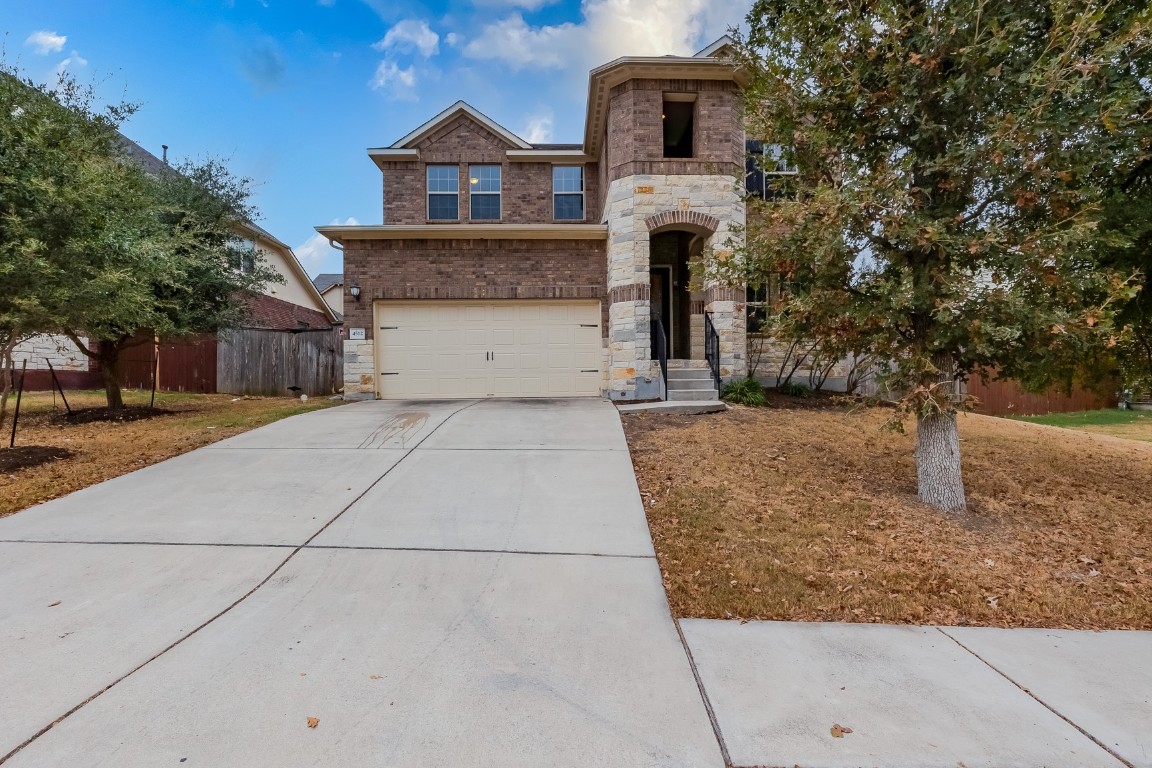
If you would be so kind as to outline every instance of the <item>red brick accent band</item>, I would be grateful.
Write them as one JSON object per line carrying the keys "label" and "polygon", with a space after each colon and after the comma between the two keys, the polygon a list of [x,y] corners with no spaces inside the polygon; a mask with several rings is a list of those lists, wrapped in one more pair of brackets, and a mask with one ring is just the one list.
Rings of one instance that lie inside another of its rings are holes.
{"label": "red brick accent band", "polygon": [[646,301],[650,300],[650,285],[646,283],[634,283],[615,287],[609,289],[609,302],[613,303],[633,301]]}
{"label": "red brick accent band", "polygon": [[719,219],[713,216],[696,211],[669,210],[660,212],[647,217],[644,223],[650,232],[663,227],[676,226],[684,226],[692,228],[699,228],[707,230],[709,234],[715,233],[720,224]]}
{"label": "red brick accent band", "polygon": [[743,292],[737,290],[726,286],[716,286],[706,289],[705,304],[710,304],[717,301],[744,301]]}

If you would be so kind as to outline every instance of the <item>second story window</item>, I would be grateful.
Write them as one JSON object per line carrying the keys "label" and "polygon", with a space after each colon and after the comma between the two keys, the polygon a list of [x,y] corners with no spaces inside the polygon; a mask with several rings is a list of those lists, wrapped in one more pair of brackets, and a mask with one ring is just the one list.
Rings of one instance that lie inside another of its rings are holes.
{"label": "second story window", "polygon": [[694,154],[694,129],[695,93],[665,93],[662,105],[663,145],[663,158],[692,158]]}
{"label": "second story window", "polygon": [[554,219],[564,221],[583,221],[585,217],[584,208],[584,168],[580,166],[553,166]]}
{"label": "second story window", "polygon": [[469,174],[470,220],[495,221],[501,219],[501,167],[497,165],[474,165],[469,167]]}
{"label": "second story window", "polygon": [[455,165],[428,165],[427,169],[428,215],[429,220],[449,220],[454,221],[459,219],[459,168]]}
{"label": "second story window", "polygon": [[797,174],[797,166],[782,146],[749,139],[746,145],[746,189],[749,195],[770,201],[783,199],[787,197],[788,182]]}

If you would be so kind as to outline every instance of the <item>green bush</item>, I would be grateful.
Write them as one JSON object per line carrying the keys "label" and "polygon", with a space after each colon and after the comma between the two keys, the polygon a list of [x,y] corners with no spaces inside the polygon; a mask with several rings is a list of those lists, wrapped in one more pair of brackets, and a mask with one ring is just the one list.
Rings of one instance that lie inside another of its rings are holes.
{"label": "green bush", "polygon": [[814,391],[810,388],[802,384],[792,383],[788,383],[781,386],[777,387],[777,391],[788,396],[800,398],[809,398],[814,395]]}
{"label": "green bush", "polygon": [[723,400],[747,406],[760,407],[768,405],[763,388],[756,380],[750,377],[730,382],[724,386],[721,396]]}

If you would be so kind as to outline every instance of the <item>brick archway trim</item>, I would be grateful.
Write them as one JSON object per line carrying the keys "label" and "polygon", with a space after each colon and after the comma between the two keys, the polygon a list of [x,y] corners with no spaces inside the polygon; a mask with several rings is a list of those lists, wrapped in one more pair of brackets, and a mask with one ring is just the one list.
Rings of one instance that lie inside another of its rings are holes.
{"label": "brick archway trim", "polygon": [[663,211],[644,218],[645,224],[650,233],[656,233],[660,231],[679,229],[687,230],[699,234],[712,235],[719,229],[720,220],[714,216],[696,211],[689,211],[676,210],[672,211]]}

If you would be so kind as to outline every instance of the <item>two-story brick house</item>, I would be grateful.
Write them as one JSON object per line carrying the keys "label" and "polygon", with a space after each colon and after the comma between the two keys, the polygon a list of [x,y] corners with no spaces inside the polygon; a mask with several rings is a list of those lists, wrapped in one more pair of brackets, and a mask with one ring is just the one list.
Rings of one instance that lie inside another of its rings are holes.
{"label": "two-story brick house", "polygon": [[[530,144],[461,101],[387,147],[367,151],[383,175],[383,224],[316,228],[344,250],[345,397],[401,399],[504,396],[521,397],[604,395],[617,400],[715,397],[716,380],[744,374],[744,293],[720,286],[691,286],[688,262],[703,249],[730,251],[744,221],[745,141],[740,119],[737,69],[723,56],[723,40],[692,57],[625,57],[603,65],[590,73],[586,124],[583,144]],[[660,358],[670,359],[673,370],[694,369],[696,392],[668,391]]]}

